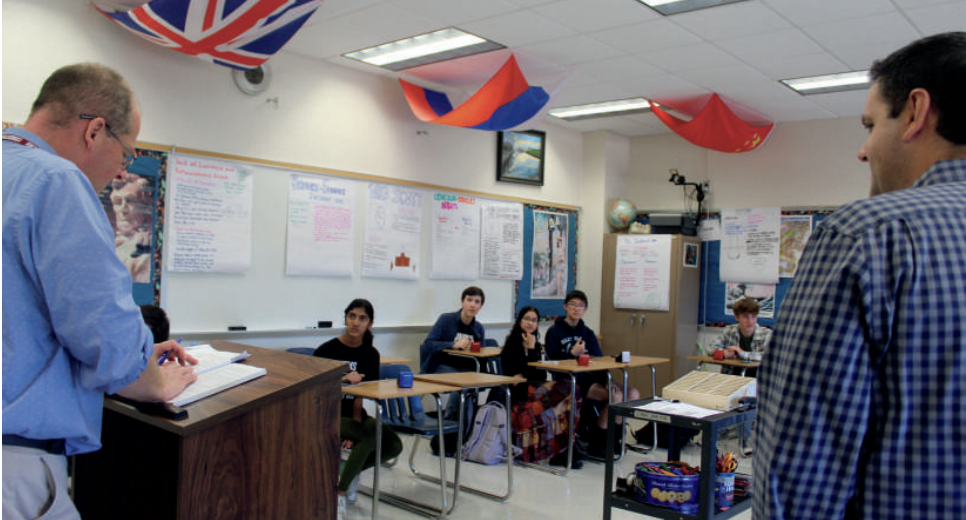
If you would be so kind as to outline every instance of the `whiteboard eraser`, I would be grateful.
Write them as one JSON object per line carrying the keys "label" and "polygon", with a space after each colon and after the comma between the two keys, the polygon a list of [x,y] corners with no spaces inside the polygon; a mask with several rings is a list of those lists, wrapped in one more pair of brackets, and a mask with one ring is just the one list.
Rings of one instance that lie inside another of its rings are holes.
{"label": "whiteboard eraser", "polygon": [[246,331],[248,327],[244,326],[229,326],[228,329],[230,331]]}
{"label": "whiteboard eraser", "polygon": [[331,328],[332,326],[332,321],[318,321],[317,329],[318,328]]}

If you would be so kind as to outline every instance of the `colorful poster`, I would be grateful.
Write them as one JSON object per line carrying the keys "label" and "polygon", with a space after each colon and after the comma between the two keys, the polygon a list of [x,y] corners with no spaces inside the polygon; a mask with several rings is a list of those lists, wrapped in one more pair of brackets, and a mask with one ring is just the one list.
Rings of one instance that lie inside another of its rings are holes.
{"label": "colorful poster", "polygon": [[99,198],[114,231],[116,254],[132,275],[132,294],[137,305],[158,304],[160,299],[162,238],[167,162],[167,152],[151,150],[136,149],[136,159],[122,176],[111,181],[99,194]]}
{"label": "colorful poster", "polygon": [[534,220],[533,247],[531,260],[532,272],[531,298],[536,299],[561,299],[566,296],[567,288],[569,260],[568,247],[569,242],[568,215],[563,213],[544,212],[534,210],[533,215]]}
{"label": "colorful poster", "polygon": [[308,275],[342,277],[350,277],[353,273],[353,216],[355,212],[355,182],[310,175],[292,174],[290,178],[286,251],[286,275]]}
{"label": "colorful poster", "polygon": [[363,257],[363,276],[415,280],[419,278],[422,204],[423,192],[395,185],[369,183],[367,211],[367,223]]}
{"label": "colorful poster", "polygon": [[615,268],[614,307],[621,308],[668,311],[670,303],[671,254],[672,235],[623,235],[618,237]]}
{"label": "colorful poster", "polygon": [[170,200],[169,217],[169,240],[166,259],[168,271],[241,273],[247,271],[251,265],[253,176],[250,171],[236,164],[175,155],[169,163]]}
{"label": "colorful poster", "polygon": [[[489,278],[519,280],[523,275],[523,204],[513,203],[488,203],[483,206],[483,230],[480,249],[481,278]],[[563,283],[566,287],[566,275]]]}

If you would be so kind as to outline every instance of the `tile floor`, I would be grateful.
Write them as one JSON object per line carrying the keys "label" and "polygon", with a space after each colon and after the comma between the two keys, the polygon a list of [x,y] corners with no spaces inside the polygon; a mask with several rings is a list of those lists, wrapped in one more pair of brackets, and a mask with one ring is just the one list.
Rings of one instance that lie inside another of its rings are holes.
{"label": "tile floor", "polygon": [[[603,514],[603,497],[605,465],[586,461],[582,469],[571,471],[567,476],[559,476],[533,469],[515,466],[513,470],[513,493],[505,504],[464,492],[460,494],[458,506],[450,518],[458,520],[492,519],[529,520],[546,518],[560,520],[601,518]],[[414,438],[402,435],[405,447],[398,464],[392,468],[382,468],[380,475],[380,489],[433,504],[439,504],[439,488],[430,483],[412,476],[408,467],[408,459]],[[502,465],[489,467],[467,462],[462,465],[462,482],[486,489],[492,489],[501,494],[505,491],[506,468]],[[635,464],[642,461],[666,460],[666,450],[659,449],[646,455],[628,451],[623,460],[615,464],[615,475],[623,477],[633,470]],[[416,468],[427,473],[438,474],[438,459],[429,451],[428,442],[424,440],[419,445],[416,460]],[[360,494],[357,503],[347,507],[347,520],[366,520],[371,518],[371,497]],[[405,520],[426,518],[385,503],[380,503],[379,519]],[[695,442],[683,450],[681,459],[696,466],[700,458],[700,448]],[[627,520],[647,518],[628,511],[614,509],[611,516],[615,520]],[[719,443],[719,450],[738,452],[736,439],[721,439]],[[738,472],[751,473],[751,457],[740,459]],[[372,469],[363,474],[363,484],[370,487],[372,479]],[[740,520],[750,520],[752,513],[748,510],[733,518]],[[452,459],[448,459],[448,475],[452,476]]]}

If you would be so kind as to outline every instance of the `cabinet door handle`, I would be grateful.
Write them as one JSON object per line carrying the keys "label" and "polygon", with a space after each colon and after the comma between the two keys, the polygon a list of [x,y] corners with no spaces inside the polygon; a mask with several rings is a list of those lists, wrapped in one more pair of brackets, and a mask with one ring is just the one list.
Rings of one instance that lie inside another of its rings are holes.
{"label": "cabinet door handle", "polygon": [[639,327],[643,328],[646,316],[645,314],[641,313],[640,316],[639,323]]}
{"label": "cabinet door handle", "polygon": [[630,321],[632,327],[635,323],[637,314],[631,314]]}

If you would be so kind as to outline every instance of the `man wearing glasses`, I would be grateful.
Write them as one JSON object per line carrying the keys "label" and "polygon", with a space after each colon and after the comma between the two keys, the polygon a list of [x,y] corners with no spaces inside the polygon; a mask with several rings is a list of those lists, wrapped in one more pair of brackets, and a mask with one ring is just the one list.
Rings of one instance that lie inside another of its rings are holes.
{"label": "man wearing glasses", "polygon": [[[588,301],[586,294],[579,290],[573,290],[566,295],[564,306],[567,315],[557,318],[546,334],[546,355],[552,360],[575,359],[585,354],[595,358],[603,355],[595,332],[584,324],[582,318],[587,309]],[[590,455],[603,457],[606,436],[608,395],[606,374],[600,370],[593,372],[577,374],[576,379],[581,397],[584,401],[581,411],[581,419],[578,428],[578,436],[587,446],[587,451]],[[620,385],[611,382],[611,400],[616,403],[624,400],[623,391]],[[551,464],[566,463],[566,451],[562,457],[558,455],[551,459]],[[628,388],[630,399],[640,399],[638,389]]]}
{"label": "man wearing glasses", "polygon": [[66,456],[93,451],[100,447],[103,394],[117,393],[139,401],[164,401],[176,396],[197,377],[185,363],[195,361],[173,340],[156,345],[133,300],[131,275],[114,253],[114,235],[97,193],[130,166],[141,117],[132,92],[118,73],[98,64],[76,64],[58,69],[45,82],[24,126],[3,131],[3,345],[3,498],[3,518],[79,518],[67,492]]}

